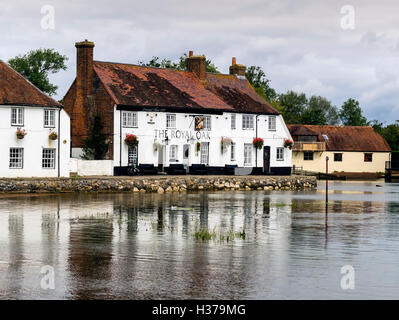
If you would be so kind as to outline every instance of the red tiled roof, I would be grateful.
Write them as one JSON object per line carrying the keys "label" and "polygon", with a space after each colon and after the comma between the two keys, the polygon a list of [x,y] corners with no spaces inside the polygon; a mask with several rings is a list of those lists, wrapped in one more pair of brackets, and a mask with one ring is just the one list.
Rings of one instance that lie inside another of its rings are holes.
{"label": "red tiled roof", "polygon": [[[375,131],[372,127],[366,126],[337,126],[327,125],[323,126],[315,125],[299,125],[296,124],[292,125],[287,125],[292,136],[305,135],[314,135],[318,136],[318,141],[326,141],[326,149],[329,151],[346,151],[369,152],[391,152],[391,149],[385,139]],[[328,139],[324,139],[323,135],[327,135]]]}
{"label": "red tiled roof", "polygon": [[130,106],[136,106],[185,108],[218,110],[274,114],[279,113],[257,94],[246,79],[239,79],[234,76],[207,73],[207,80],[200,81],[192,72],[116,63],[94,61],[94,70],[116,104]]}
{"label": "red tiled roof", "polygon": [[247,112],[273,114],[279,114],[279,112],[275,109],[262,98],[256,92],[246,78],[240,79],[234,75],[216,74],[207,73],[208,89],[218,96],[226,103],[234,107],[239,112]]}
{"label": "red tiled roof", "polygon": [[44,93],[42,92],[21,75],[0,59],[0,105],[25,105],[50,107],[61,106],[61,104],[54,100]]}
{"label": "red tiled roof", "polygon": [[105,86],[108,92],[116,104],[130,106],[169,107],[181,108],[204,109],[232,110],[232,108],[219,98],[205,89],[205,88],[194,74],[190,72],[133,65],[115,63],[94,61],[94,69],[96,73]]}

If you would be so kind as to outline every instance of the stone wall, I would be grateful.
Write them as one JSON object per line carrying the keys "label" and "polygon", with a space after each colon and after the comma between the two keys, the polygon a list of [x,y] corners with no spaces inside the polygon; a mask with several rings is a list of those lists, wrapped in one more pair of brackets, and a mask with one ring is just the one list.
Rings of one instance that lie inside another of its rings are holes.
{"label": "stone wall", "polygon": [[38,193],[49,192],[53,193],[72,192],[156,192],[160,193],[169,192],[201,191],[232,190],[244,191],[257,190],[298,190],[315,188],[317,185],[316,177],[291,176],[293,177],[247,176],[166,176],[161,177],[155,176],[152,177],[146,176],[140,177],[108,177],[72,178],[24,179],[0,179],[0,193]]}

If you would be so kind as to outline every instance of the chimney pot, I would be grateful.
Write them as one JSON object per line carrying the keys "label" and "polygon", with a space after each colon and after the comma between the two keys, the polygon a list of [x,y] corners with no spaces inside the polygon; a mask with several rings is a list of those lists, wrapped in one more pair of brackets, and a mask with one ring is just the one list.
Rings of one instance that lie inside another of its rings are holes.
{"label": "chimney pot", "polygon": [[245,77],[246,67],[246,66],[239,64],[236,63],[236,57],[233,57],[232,60],[232,66],[230,66],[230,74],[233,75],[240,77]]}

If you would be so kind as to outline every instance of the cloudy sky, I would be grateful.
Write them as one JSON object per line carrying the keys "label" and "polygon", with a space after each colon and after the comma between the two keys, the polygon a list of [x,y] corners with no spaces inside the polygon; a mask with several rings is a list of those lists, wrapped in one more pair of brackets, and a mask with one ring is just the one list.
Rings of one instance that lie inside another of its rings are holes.
{"label": "cloudy sky", "polygon": [[[281,0],[277,1],[255,0],[148,0],[144,1],[124,0],[72,0],[68,1],[54,0],[2,0],[0,7],[0,59],[7,60],[17,55],[39,47],[53,48],[69,57],[68,70],[51,77],[52,81],[59,86],[57,99],[62,98],[75,77],[75,42],[87,39],[95,42],[95,60],[135,63],[156,56],[176,59],[183,53],[193,49],[195,53],[204,54],[216,64],[221,72],[227,73],[232,56],[237,56],[237,63],[261,66],[278,92],[293,90],[326,97],[339,107],[349,97],[358,98],[367,117],[390,123],[399,118],[399,3],[395,0],[370,1],[338,0]],[[46,28],[46,10],[41,13],[43,6],[53,6],[55,29]],[[350,11],[341,8],[349,4],[354,10],[354,22]]]}

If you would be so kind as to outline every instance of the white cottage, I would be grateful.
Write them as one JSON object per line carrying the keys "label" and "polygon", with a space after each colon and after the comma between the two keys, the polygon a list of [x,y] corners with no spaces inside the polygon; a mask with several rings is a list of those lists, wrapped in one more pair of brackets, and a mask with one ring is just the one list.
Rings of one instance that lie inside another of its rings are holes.
{"label": "white cottage", "polygon": [[[104,123],[104,130],[110,141],[108,158],[114,160],[115,175],[122,175],[127,173],[132,164],[140,168],[142,173],[155,173],[161,171],[169,173],[218,174],[278,174],[287,175],[291,173],[291,150],[285,146],[285,140],[290,140],[291,136],[280,113],[272,107],[256,93],[245,77],[245,66],[237,64],[234,57],[229,74],[216,74],[206,72],[206,58],[190,52],[187,62],[187,70],[173,70],[118,63],[94,61],[93,56],[94,43],[87,41],[76,43],[77,51],[77,77],[64,99],[65,108],[71,116],[72,156],[79,157],[82,152],[83,140],[87,137],[93,114],[100,114]],[[257,148],[253,145],[254,139],[262,140],[263,144]],[[128,145],[128,139],[138,139],[138,145]]]}
{"label": "white cottage", "polygon": [[70,143],[70,118],[61,105],[42,92],[4,62],[0,60],[0,154],[0,177],[69,177]]}

